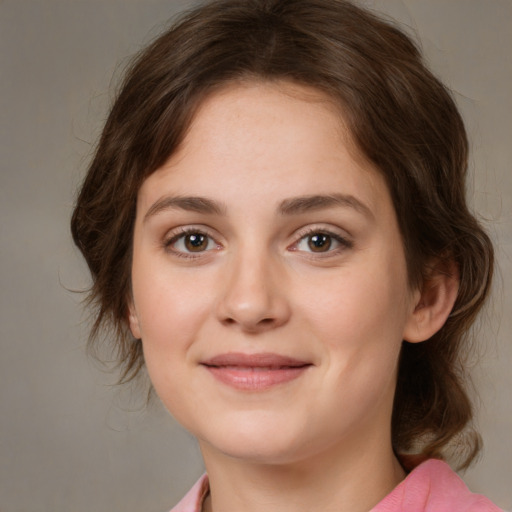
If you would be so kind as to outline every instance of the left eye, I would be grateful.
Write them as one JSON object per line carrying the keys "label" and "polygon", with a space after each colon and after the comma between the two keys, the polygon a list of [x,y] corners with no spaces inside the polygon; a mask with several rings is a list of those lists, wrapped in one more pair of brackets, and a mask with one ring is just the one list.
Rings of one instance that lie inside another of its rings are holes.
{"label": "left eye", "polygon": [[316,232],[307,235],[301,238],[296,245],[296,250],[307,252],[324,253],[331,251],[338,248],[343,244],[340,238],[324,232]]}
{"label": "left eye", "polygon": [[214,249],[216,244],[212,238],[205,234],[200,232],[187,232],[189,233],[184,233],[172,239],[169,244],[174,251],[186,253],[199,253]]}

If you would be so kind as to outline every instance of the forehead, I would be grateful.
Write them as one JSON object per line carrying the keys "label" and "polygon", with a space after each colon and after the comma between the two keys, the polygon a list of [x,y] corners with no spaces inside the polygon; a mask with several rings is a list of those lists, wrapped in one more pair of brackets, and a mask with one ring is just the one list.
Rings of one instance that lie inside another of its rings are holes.
{"label": "forehead", "polygon": [[[231,154],[240,148],[244,154],[249,150],[266,144],[270,150],[273,142],[279,145],[284,157],[287,144],[295,144],[295,151],[306,150],[315,144],[315,150],[330,149],[326,146],[334,140],[352,151],[354,159],[361,157],[346,126],[340,105],[326,94],[314,88],[287,81],[267,81],[256,80],[229,83],[207,95],[199,105],[183,143],[175,156],[200,149],[221,154]],[[309,143],[298,147],[297,143],[302,141]],[[320,144],[322,137],[326,144]]]}
{"label": "forehead", "polygon": [[200,105],[180,147],[163,165],[147,178],[140,190],[138,202],[147,208],[161,193],[190,194],[190,189],[194,188],[194,195],[223,197],[229,192],[229,199],[233,199],[233,190],[245,191],[249,187],[262,198],[270,198],[280,186],[292,195],[328,194],[334,192],[346,192],[360,196],[362,202],[375,202],[373,196],[388,192],[381,176],[357,149],[345,124],[340,106],[319,90],[286,82],[245,82],[231,84],[208,95]]}

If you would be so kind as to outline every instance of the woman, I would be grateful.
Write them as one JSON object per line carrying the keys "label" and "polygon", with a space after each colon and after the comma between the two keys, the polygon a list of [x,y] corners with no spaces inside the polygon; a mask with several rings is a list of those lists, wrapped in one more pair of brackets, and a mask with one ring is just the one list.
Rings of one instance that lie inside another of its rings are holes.
{"label": "woman", "polygon": [[89,264],[94,282],[90,297],[98,309],[92,337],[105,325],[113,326],[124,380],[135,377],[145,366],[156,392],[170,412],[198,439],[207,473],[173,511],[333,510],[340,511],[499,510],[485,498],[471,494],[442,459],[467,467],[478,451],[478,435],[471,430],[472,409],[464,385],[462,358],[467,333],[487,295],[492,277],[493,255],[491,241],[468,210],[464,194],[468,144],[461,118],[446,88],[424,67],[418,50],[402,32],[349,2],[326,0],[221,0],[198,7],[141,53],[130,70],[114,104],[78,199],[72,222],[73,238]]}

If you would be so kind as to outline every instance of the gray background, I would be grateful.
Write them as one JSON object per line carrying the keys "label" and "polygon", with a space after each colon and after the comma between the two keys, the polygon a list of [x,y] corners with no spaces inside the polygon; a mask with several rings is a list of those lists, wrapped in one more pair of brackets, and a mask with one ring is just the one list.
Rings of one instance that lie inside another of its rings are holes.
{"label": "gray background", "polygon": [[[110,101],[113,74],[118,77],[129,56],[156,35],[173,13],[191,3],[184,0],[0,0],[0,213],[1,217],[0,320],[0,508],[1,512],[166,511],[173,505],[202,471],[199,453],[192,440],[157,404],[144,411],[143,398],[134,391],[114,387],[115,376],[104,372],[84,354],[88,320],[80,308],[80,297],[65,289],[83,289],[88,283],[87,271],[71,243],[68,222],[75,190],[82,177]],[[500,268],[492,302],[478,332],[485,343],[475,377],[481,400],[478,420],[486,445],[482,460],[464,476],[473,490],[485,493],[503,507],[512,508],[512,440],[511,365],[512,245],[511,100],[512,0],[382,0],[367,3],[405,23],[420,40],[433,69],[452,87],[467,123],[473,149],[471,164],[473,171],[469,192],[472,203],[485,219],[497,246]]]}

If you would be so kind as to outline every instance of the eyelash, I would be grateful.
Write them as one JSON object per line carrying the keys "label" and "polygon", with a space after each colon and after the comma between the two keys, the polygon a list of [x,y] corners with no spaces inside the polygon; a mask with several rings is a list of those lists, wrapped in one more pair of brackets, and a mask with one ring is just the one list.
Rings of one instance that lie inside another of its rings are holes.
{"label": "eyelash", "polygon": [[214,243],[217,250],[221,245],[217,243],[214,238],[203,229],[199,228],[190,227],[188,228],[179,228],[179,233],[173,233],[170,237],[165,239],[163,244],[165,250],[178,257],[190,259],[195,259],[214,249],[208,249],[204,251],[199,251],[196,253],[177,250],[173,247],[180,239],[184,239],[188,235],[200,235],[205,237]]}
{"label": "eyelash", "polygon": [[289,250],[295,251],[299,249],[295,248],[304,240],[314,235],[323,235],[328,237],[332,240],[339,244],[339,246],[333,249],[329,248],[326,252],[304,251],[309,257],[316,258],[325,258],[336,255],[345,250],[353,248],[353,243],[349,240],[334,232],[328,229],[316,227],[314,226],[298,233],[298,240],[289,246]]}
{"label": "eyelash", "polygon": [[[300,251],[297,248],[302,241],[314,235],[323,235],[336,242],[340,246],[333,249],[329,248],[326,252],[318,251],[301,251],[309,255],[308,257],[319,258],[332,256],[338,254],[344,250],[353,248],[353,243],[349,240],[327,229],[312,227],[304,231],[299,232],[297,241],[288,246],[288,250],[295,251]],[[198,235],[203,236],[215,244],[215,249],[220,249],[221,246],[214,238],[203,229],[191,227],[189,228],[180,228],[178,233],[173,233],[170,237],[165,239],[163,243],[165,250],[180,258],[194,259],[202,257],[206,253],[214,249],[206,249],[197,253],[178,250],[173,247],[177,242],[189,235]]]}

